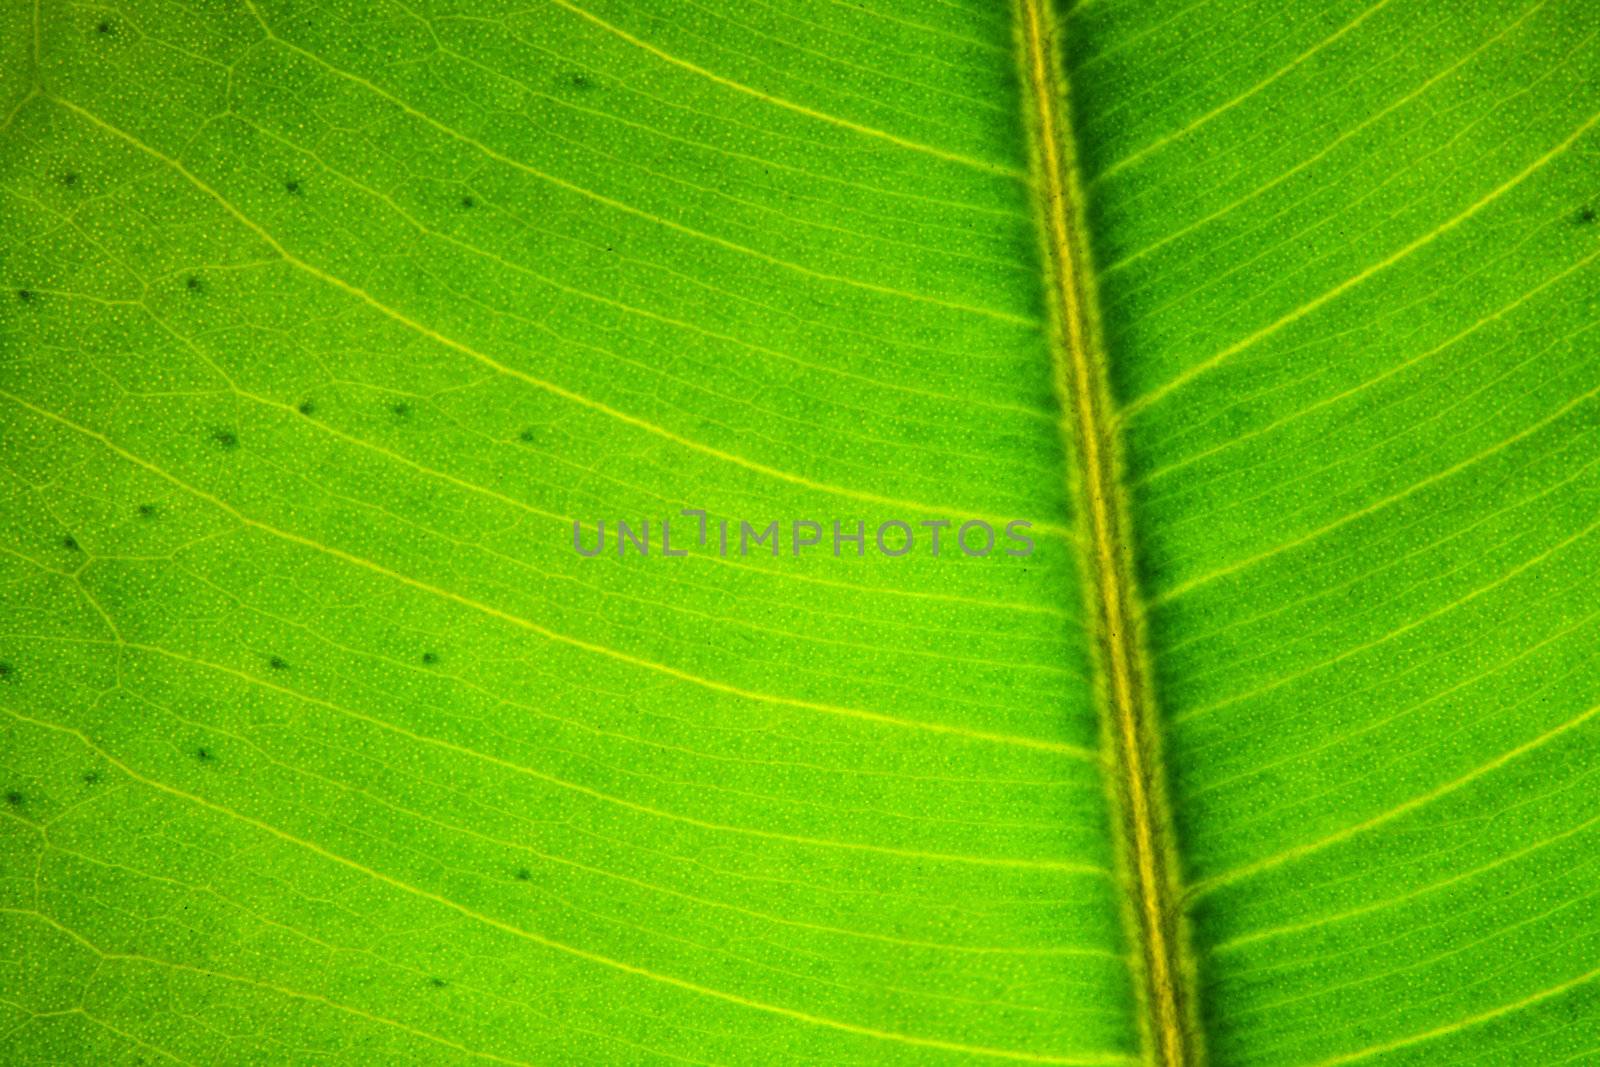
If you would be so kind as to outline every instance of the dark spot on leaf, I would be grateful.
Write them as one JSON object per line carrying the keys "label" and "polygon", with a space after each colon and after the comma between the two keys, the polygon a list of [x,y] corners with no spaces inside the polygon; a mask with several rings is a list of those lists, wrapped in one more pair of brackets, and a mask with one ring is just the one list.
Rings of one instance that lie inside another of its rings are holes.
{"label": "dark spot on leaf", "polygon": [[431,985],[436,988],[444,988],[447,984],[445,980],[439,977],[434,977],[429,980]]}
{"label": "dark spot on leaf", "polygon": [[114,28],[110,22],[106,21],[100,21],[96,27],[96,33],[103,35],[108,35],[112,33]]}
{"label": "dark spot on leaf", "polygon": [[73,536],[65,536],[62,541],[62,547],[71,552],[76,552],[80,550],[80,546]]}
{"label": "dark spot on leaf", "polygon": [[10,791],[6,793],[5,799],[7,804],[14,807],[21,806],[24,800],[24,798],[20,792]]}
{"label": "dark spot on leaf", "polygon": [[140,516],[144,518],[150,518],[155,516],[157,509],[154,504],[146,503],[138,505],[137,511]]}
{"label": "dark spot on leaf", "polygon": [[200,278],[196,276],[189,276],[185,283],[187,288],[191,291],[199,291],[203,288],[203,284]]}
{"label": "dark spot on leaf", "polygon": [[300,403],[297,409],[302,415],[309,416],[313,415],[317,409],[315,403],[308,399]]}
{"label": "dark spot on leaf", "polygon": [[570,82],[574,88],[581,90],[587,90],[593,87],[593,83],[587,75],[580,73],[576,73],[570,76]]}
{"label": "dark spot on leaf", "polygon": [[527,868],[523,868],[516,871],[515,876],[519,881],[527,881],[531,879],[531,873]]}
{"label": "dark spot on leaf", "polygon": [[279,671],[288,669],[288,663],[280,657],[275,656],[270,659],[269,664],[271,669]]}
{"label": "dark spot on leaf", "polygon": [[1578,218],[1579,222],[1585,224],[1591,224],[1595,222],[1597,217],[1596,209],[1589,207],[1585,207],[1580,212]]}
{"label": "dark spot on leaf", "polygon": [[402,402],[392,405],[391,409],[392,413],[398,417],[405,418],[411,414],[411,410],[408,404]]}
{"label": "dark spot on leaf", "polygon": [[60,181],[64,185],[70,187],[75,186],[78,181],[78,176],[72,172],[68,172],[61,175]]}
{"label": "dark spot on leaf", "polygon": [[433,652],[429,651],[424,653],[422,657],[422,661],[424,664],[431,665],[438,662],[438,656]]}
{"label": "dark spot on leaf", "polygon": [[206,748],[198,748],[195,753],[196,759],[202,762],[210,762],[213,758]]}
{"label": "dark spot on leaf", "polygon": [[221,428],[213,431],[211,437],[213,441],[225,450],[232,450],[238,447],[239,441],[236,433],[229,429]]}
{"label": "dark spot on leaf", "polygon": [[28,302],[32,300],[34,295],[30,290],[24,289],[17,290],[17,298],[24,302]]}
{"label": "dark spot on leaf", "polygon": [[285,182],[284,188],[287,192],[293,195],[299,195],[301,191],[301,186],[298,180],[290,179]]}
{"label": "dark spot on leaf", "polygon": [[532,443],[535,439],[535,435],[532,429],[525,429],[519,433],[519,440],[525,443]]}
{"label": "dark spot on leaf", "polygon": [[470,209],[474,208],[476,205],[474,198],[470,196],[466,196],[461,199],[460,203],[463,208]]}
{"label": "dark spot on leaf", "polygon": [[8,663],[0,662],[0,678],[5,678],[11,675],[13,671],[13,669]]}
{"label": "dark spot on leaf", "polygon": [[96,785],[100,780],[100,775],[94,771],[90,771],[82,774],[82,782],[86,785]]}

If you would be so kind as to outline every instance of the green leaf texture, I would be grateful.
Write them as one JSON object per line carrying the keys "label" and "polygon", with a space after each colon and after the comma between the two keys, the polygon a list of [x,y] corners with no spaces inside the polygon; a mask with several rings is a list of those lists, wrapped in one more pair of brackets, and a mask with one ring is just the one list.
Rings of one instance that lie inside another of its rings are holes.
{"label": "green leaf texture", "polygon": [[[1550,1065],[1600,1063],[1600,32],[1591,0],[1087,0],[1051,13],[1041,0],[559,0],[4,2],[0,57],[0,1059],[12,1064],[775,1064]],[[1162,1046],[1131,856],[1145,830],[1172,871],[1159,886],[1183,1012],[1181,1049]],[[1130,815],[1108,655],[1146,677],[1149,818]],[[818,522],[820,548],[744,555],[697,547],[686,508],[734,522]],[[1105,377],[1108,489],[1087,484],[1067,357],[1088,354]],[[572,522],[652,522],[651,556],[574,553]],[[969,557],[951,547],[962,523],[1032,521],[1034,554]],[[1123,552],[1129,626],[1105,627],[1094,547]],[[914,526],[916,550],[895,559],[870,543],[885,521]],[[1077,320],[1057,309],[1066,249],[1087,302]],[[866,552],[829,550],[834,521],[867,528]],[[1049,34],[1045,80],[1028,64],[1028,17]],[[1092,533],[1097,507],[1125,519],[1110,542]],[[659,555],[659,520],[692,552]],[[920,523],[949,520],[937,558]]]}

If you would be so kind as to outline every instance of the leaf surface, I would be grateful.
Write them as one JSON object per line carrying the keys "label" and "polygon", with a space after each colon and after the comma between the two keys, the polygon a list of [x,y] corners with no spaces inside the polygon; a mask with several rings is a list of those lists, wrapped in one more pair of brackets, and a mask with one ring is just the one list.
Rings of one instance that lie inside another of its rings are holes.
{"label": "leaf surface", "polygon": [[[1596,349],[1600,32],[1583,0],[1079,3],[583,0],[457,5],[136,2],[116,7],[9,4],[0,46],[0,931],[0,1045],[13,1063],[747,1063],[1572,1064],[1600,1061],[1600,600],[1600,349]],[[650,523],[651,554],[616,552],[617,522]],[[607,524],[607,552],[575,552],[572,524]],[[1031,521],[1032,554],[1007,554],[1009,521]],[[795,520],[816,523],[819,545],[793,551]],[[738,546],[776,520],[782,544]]]}

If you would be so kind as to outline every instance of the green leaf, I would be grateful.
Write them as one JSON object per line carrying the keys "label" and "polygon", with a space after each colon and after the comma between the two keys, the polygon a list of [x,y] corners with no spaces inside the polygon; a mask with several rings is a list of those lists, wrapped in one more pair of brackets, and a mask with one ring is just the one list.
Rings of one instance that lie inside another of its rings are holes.
{"label": "green leaf", "polygon": [[[981,0],[565,0],[449,6],[257,0],[87,5],[8,3],[0,53],[0,1040],[6,1063],[919,1063],[1520,1065],[1600,1062],[1600,299],[1600,35],[1587,0],[1241,2]],[[650,554],[617,551],[618,522],[650,527]],[[740,544],[777,521],[779,543]]]}

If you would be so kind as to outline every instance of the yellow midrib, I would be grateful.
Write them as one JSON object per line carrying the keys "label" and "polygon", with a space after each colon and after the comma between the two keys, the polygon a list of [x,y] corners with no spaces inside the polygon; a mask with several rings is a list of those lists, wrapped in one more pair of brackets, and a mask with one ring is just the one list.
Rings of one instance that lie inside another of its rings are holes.
{"label": "yellow midrib", "polygon": [[1126,510],[1119,481],[1120,453],[1117,430],[1108,416],[1109,390],[1097,331],[1093,289],[1087,284],[1083,242],[1077,217],[1077,181],[1065,152],[1070,131],[1062,114],[1065,97],[1053,47],[1053,28],[1044,0],[1017,0],[1026,84],[1035,136],[1034,173],[1058,334],[1052,347],[1064,442],[1078,462],[1077,511],[1083,523],[1091,616],[1096,620],[1104,732],[1115,757],[1107,771],[1118,812],[1119,847],[1130,899],[1129,933],[1137,943],[1147,1060],[1165,1067],[1192,1067],[1200,1061],[1199,1039],[1191,1023],[1190,969],[1184,961],[1170,820],[1166,811],[1153,705],[1139,633],[1138,596],[1127,559]]}

